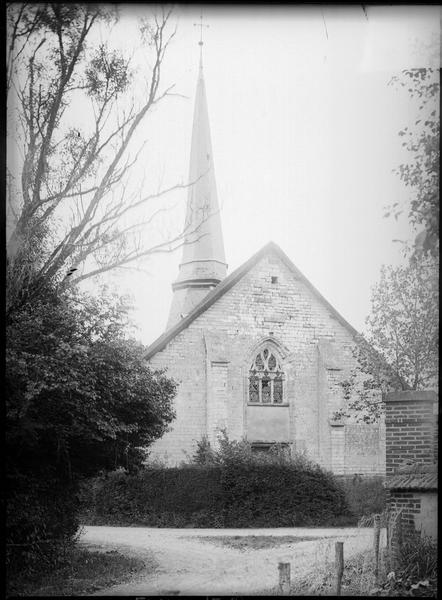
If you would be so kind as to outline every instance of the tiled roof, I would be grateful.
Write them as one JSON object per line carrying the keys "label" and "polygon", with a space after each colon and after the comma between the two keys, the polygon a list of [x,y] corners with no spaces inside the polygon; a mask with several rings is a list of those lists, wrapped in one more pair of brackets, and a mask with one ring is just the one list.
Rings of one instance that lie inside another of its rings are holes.
{"label": "tiled roof", "polygon": [[433,471],[434,472],[406,473],[402,473],[388,477],[384,485],[386,489],[397,489],[434,490],[438,490],[438,473]]}

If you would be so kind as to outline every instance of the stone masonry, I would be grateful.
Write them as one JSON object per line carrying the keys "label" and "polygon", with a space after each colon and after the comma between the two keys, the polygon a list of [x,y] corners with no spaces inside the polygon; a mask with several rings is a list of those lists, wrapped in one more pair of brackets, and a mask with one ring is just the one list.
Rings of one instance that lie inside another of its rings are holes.
{"label": "stone masonry", "polygon": [[[315,292],[302,275],[290,268],[290,262],[276,245],[270,244],[256,254],[239,279],[186,326],[148,357],[153,368],[168,368],[168,374],[180,383],[175,403],[177,416],[170,431],[153,446],[152,454],[171,465],[179,463],[194,452],[198,440],[207,435],[211,443],[215,443],[220,430],[225,427],[231,439],[246,437],[251,441],[286,441],[292,449],[304,451],[315,461],[338,474],[385,474],[385,433],[383,424],[335,423],[333,413],[343,406],[343,390],[340,384],[349,374],[356,361],[353,356],[354,332]],[[248,381],[249,369],[256,353],[264,343],[276,350],[284,370],[284,403],[279,406],[250,407],[248,401]],[[262,423],[268,423],[268,440],[262,432]]]}

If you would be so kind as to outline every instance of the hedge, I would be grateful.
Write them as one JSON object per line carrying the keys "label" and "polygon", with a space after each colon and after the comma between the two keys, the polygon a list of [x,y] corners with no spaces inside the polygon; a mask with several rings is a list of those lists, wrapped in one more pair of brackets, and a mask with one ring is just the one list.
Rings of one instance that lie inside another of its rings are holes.
{"label": "hedge", "polygon": [[79,526],[78,513],[79,504],[78,491],[76,485],[69,485],[54,478],[41,479],[23,476],[18,480],[8,480],[13,484],[8,491],[6,506],[7,525],[6,530],[6,565],[11,576],[15,571],[22,571],[25,567],[31,571],[54,566],[57,562],[62,549],[72,540]]}
{"label": "hedge", "polygon": [[140,525],[158,527],[278,527],[344,525],[351,517],[343,489],[331,474],[317,467],[306,467],[290,464],[255,465],[233,464],[226,466],[192,466],[164,469],[147,469],[135,475],[120,471],[96,479],[84,486],[83,497],[83,524],[121,525]]}
{"label": "hedge", "polygon": [[343,490],[350,510],[356,521],[362,517],[366,517],[378,513],[382,513],[386,507],[386,491],[384,487],[385,477],[379,476],[337,476],[338,483]]}

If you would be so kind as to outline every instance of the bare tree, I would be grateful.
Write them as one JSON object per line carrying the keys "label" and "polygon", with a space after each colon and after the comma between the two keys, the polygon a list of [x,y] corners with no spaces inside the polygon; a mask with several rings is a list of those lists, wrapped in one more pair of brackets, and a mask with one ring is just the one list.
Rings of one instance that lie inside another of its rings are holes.
{"label": "bare tree", "polygon": [[[171,93],[172,86],[160,91],[161,71],[166,51],[175,33],[170,24],[171,9],[165,8],[140,24],[140,29],[151,66],[146,91],[141,102],[135,100],[131,87],[132,76],[130,60],[106,44],[90,45],[91,33],[98,24],[118,19],[115,9],[105,5],[11,3],[8,7],[8,56],[7,73],[10,120],[19,123],[23,149],[19,174],[9,171],[8,202],[11,221],[7,250],[8,286],[8,310],[34,295],[49,281],[64,287],[117,267],[121,267],[153,253],[171,251],[184,242],[186,231],[153,240],[140,239],[140,229],[149,226],[168,208],[164,205],[154,206],[144,221],[130,222],[127,216],[176,189],[187,187],[185,182],[146,195],[127,191],[127,176],[139,153],[129,155],[129,146],[141,122],[160,100]],[[72,99],[86,108],[79,127],[70,125],[68,115]]]}

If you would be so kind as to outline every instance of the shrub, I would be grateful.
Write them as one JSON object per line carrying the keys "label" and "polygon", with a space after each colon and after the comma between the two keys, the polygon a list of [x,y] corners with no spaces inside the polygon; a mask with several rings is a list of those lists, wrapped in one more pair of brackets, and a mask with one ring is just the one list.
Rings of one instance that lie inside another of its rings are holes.
{"label": "shrub", "polygon": [[7,504],[6,555],[6,562],[9,573],[25,568],[30,572],[55,565],[63,554],[73,538],[79,526],[78,511],[79,504],[75,486],[61,485],[60,481],[51,479],[44,481],[28,477],[10,493]]}
{"label": "shrub", "polygon": [[350,477],[337,477],[338,483],[343,490],[351,513],[354,518],[355,523],[363,517],[368,517],[374,514],[381,514],[385,510],[386,504],[386,492],[384,486],[385,477],[379,476],[368,476],[363,478],[359,476]]}
{"label": "shrub", "polygon": [[401,569],[403,578],[409,578],[413,580],[423,580],[428,579],[433,580],[437,580],[437,568],[438,560],[437,543],[432,539],[428,537],[420,537],[415,539],[406,541],[401,547],[400,556]]}
{"label": "shrub", "polygon": [[219,450],[207,452],[199,454],[198,464],[190,464],[168,469],[147,469],[137,474],[129,474],[121,471],[95,480],[89,487],[89,495],[85,500],[84,521],[90,523],[130,525],[136,524],[163,527],[254,527],[319,526],[332,525],[350,517],[343,490],[336,482],[334,477],[309,461],[302,455],[290,457],[279,449],[267,455],[254,455],[246,441],[230,442],[225,434]]}

